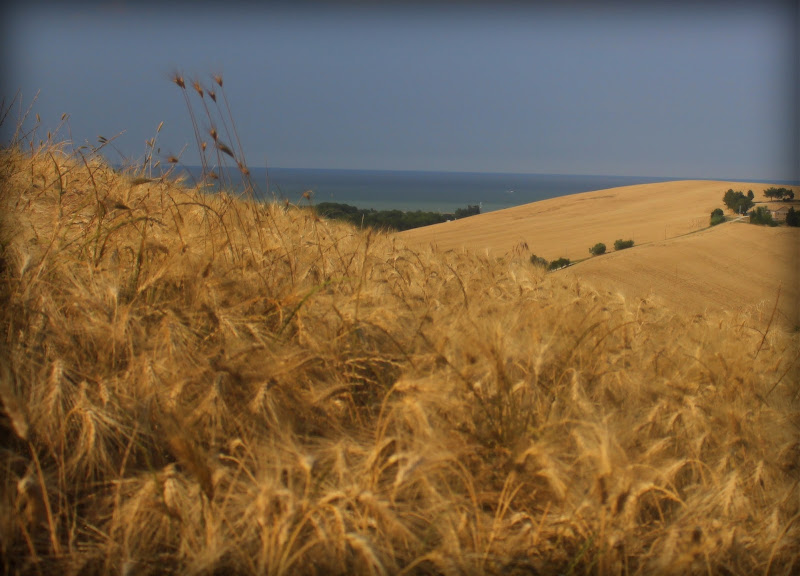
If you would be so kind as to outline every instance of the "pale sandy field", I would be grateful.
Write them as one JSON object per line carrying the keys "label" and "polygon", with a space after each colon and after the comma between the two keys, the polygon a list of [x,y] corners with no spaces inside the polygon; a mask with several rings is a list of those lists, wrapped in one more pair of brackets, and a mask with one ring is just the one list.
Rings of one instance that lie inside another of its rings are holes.
{"label": "pale sandy field", "polygon": [[[772,228],[750,225],[743,222],[730,222],[707,230],[710,212],[716,208],[724,208],[722,197],[726,190],[754,190],[756,201],[764,201],[763,192],[768,184],[715,181],[676,181],[616,188],[551,199],[451,222],[404,232],[400,236],[413,245],[433,244],[442,249],[469,249],[500,256],[525,243],[531,252],[550,260],[565,256],[574,261],[591,257],[587,249],[599,241],[605,243],[609,253],[579,263],[559,273],[580,278],[599,289],[617,292],[627,297],[654,297],[669,306],[696,314],[712,311],[750,312],[769,316],[781,286],[778,315],[781,324],[793,327],[799,324],[800,229]],[[616,239],[634,239],[636,247],[615,253],[612,245]],[[800,195],[800,189],[794,186],[796,196]]]}

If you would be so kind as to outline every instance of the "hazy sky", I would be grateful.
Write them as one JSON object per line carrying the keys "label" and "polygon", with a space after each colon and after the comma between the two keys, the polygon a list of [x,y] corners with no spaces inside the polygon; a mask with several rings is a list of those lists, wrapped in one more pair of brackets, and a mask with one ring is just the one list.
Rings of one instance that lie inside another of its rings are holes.
{"label": "hazy sky", "polygon": [[665,3],[587,3],[414,4],[326,3],[266,4],[223,2],[178,5],[126,2],[45,4],[32,0],[2,7],[2,94],[8,102],[20,88],[26,104],[40,90],[33,112],[38,112],[45,128],[56,128],[62,113],[68,113],[72,140],[78,144],[125,132],[113,144],[127,158],[141,158],[160,121],[165,123],[158,140],[163,155],[182,151],[185,164],[199,164],[188,113],[180,90],[168,79],[175,69],[209,84],[210,74],[220,72],[250,166],[518,172],[747,179],[798,180],[798,2]]}

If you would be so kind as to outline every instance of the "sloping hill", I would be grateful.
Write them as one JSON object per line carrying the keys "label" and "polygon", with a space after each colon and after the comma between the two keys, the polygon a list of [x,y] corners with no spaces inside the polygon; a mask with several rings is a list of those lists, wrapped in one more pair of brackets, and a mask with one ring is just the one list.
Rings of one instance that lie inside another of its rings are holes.
{"label": "sloping hill", "polygon": [[742,222],[731,222],[693,234],[592,258],[568,269],[565,273],[587,281],[598,288],[618,292],[629,297],[654,295],[668,306],[697,314],[712,311],[726,310],[732,313],[752,313],[768,319],[778,298],[777,321],[789,327],[800,326],[798,275],[800,268],[800,229],[783,227],[773,228],[752,225]]}
{"label": "sloping hill", "polygon": [[689,180],[620,187],[554,198],[456,221],[403,232],[400,236],[410,244],[423,245],[434,244],[441,249],[464,248],[500,255],[511,250],[521,242],[526,242],[533,252],[549,260],[564,256],[573,260],[587,257],[589,247],[601,241],[611,247],[616,239],[634,239],[637,245],[675,237],[707,227],[712,209],[723,208],[722,197],[727,189],[743,190],[754,189],[757,201],[768,184]]}
{"label": "sloping hill", "polygon": [[532,253],[551,260],[564,256],[574,261],[589,257],[588,247],[603,241],[611,251],[615,239],[633,239],[637,245],[632,249],[588,260],[570,268],[568,272],[601,288],[631,296],[657,295],[668,306],[697,314],[712,310],[738,312],[767,308],[771,311],[780,287],[779,319],[790,326],[800,325],[798,282],[800,231],[794,229],[757,227],[735,221],[707,230],[710,211],[722,206],[722,194],[729,188],[754,191],[758,202],[767,184],[718,181],[676,181],[616,188],[560,197],[457,221],[404,232],[400,235],[412,245],[432,244],[441,249],[465,249],[502,255],[525,243]]}

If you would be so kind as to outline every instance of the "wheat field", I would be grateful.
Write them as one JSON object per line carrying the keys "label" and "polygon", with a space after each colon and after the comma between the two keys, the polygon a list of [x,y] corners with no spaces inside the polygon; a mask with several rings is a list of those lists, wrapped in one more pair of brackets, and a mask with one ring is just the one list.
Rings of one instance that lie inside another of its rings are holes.
{"label": "wheat field", "polygon": [[696,317],[649,301],[596,290],[585,282],[532,267],[524,244],[501,256],[406,246],[402,237],[322,220],[310,208],[258,202],[232,193],[211,193],[170,176],[148,177],[144,167],[116,171],[96,152],[49,139],[40,143],[17,141],[0,151],[1,341],[0,557],[6,574],[715,574],[792,574],[800,570],[799,334],[783,331],[767,316],[738,313]]}

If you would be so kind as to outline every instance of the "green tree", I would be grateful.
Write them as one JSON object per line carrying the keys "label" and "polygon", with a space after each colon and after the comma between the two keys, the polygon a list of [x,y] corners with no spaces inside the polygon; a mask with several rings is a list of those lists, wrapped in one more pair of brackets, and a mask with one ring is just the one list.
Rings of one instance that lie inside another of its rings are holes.
{"label": "green tree", "polygon": [[725,205],[729,207],[733,203],[733,199],[735,195],[735,193],[733,189],[728,189],[725,193],[723,197],[723,201]]}
{"label": "green tree", "polygon": [[797,227],[800,226],[800,211],[795,211],[793,207],[790,207],[787,213],[786,218],[786,222],[787,226]]}
{"label": "green tree", "polygon": [[787,201],[794,198],[794,193],[791,189],[783,187],[771,187],[764,190],[764,195],[768,198],[781,200],[782,199]]}
{"label": "green tree", "polygon": [[714,226],[719,224],[725,222],[725,218],[723,210],[719,208],[716,209],[711,212],[710,222],[710,226]]}
{"label": "green tree", "polygon": [[606,251],[606,245],[603,243],[598,243],[589,249],[590,253],[595,256],[604,254]]}
{"label": "green tree", "polygon": [[723,198],[724,204],[731,210],[736,213],[743,214],[747,213],[749,209],[754,206],[754,202],[752,198],[743,194],[741,191],[734,191],[733,189],[729,189],[725,194]]}

